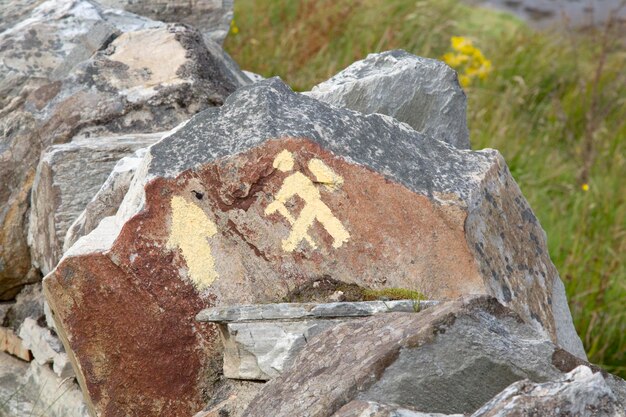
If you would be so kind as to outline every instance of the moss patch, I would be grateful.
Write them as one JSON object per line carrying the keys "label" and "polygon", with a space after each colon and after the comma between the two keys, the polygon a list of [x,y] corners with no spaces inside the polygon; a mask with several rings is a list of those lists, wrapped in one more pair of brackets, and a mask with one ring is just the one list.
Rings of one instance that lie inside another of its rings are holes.
{"label": "moss patch", "polygon": [[282,302],[296,302],[300,303],[311,302],[318,302],[322,303],[331,301],[331,297],[339,291],[343,293],[341,297],[341,301],[355,302],[362,301],[389,300],[399,300],[403,299],[422,300],[426,299],[424,295],[420,292],[401,288],[387,288],[380,290],[374,290],[362,287],[356,284],[339,281],[327,276],[311,281],[300,287],[290,292],[287,296],[283,298]]}

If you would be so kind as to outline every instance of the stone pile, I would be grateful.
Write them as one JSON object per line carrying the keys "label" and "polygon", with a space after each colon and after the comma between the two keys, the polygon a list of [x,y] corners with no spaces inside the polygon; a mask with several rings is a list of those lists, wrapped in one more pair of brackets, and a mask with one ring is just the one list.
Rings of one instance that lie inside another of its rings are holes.
{"label": "stone pile", "polygon": [[[438,62],[395,51],[368,56],[305,94],[295,93],[279,79],[249,76],[220,48],[232,17],[232,3],[103,0],[15,0],[16,7],[0,13],[16,21],[0,30],[0,127],[0,202],[0,347],[27,362],[0,355],[1,406],[16,415],[41,412],[28,398],[39,389],[50,416],[218,416],[337,416],[449,414],[501,415],[527,407],[549,413],[557,402],[585,396],[566,410],[592,409],[618,416],[626,396],[626,383],[587,363],[583,346],[573,326],[562,282],[548,254],[545,234],[497,150],[471,151],[465,116],[466,99],[453,70]],[[331,294],[323,291],[326,282],[335,283]],[[9,394],[23,385],[23,396]]]}
{"label": "stone pile", "polygon": [[[15,0],[1,7],[0,14],[0,223],[0,346],[2,351],[32,362],[28,371],[7,380],[7,386],[25,387],[23,396],[14,395],[0,398],[0,415],[38,415],[48,408],[45,415],[62,416],[86,415],[87,408],[73,378],[74,372],[41,290],[41,277],[51,271],[71,244],[92,230],[102,218],[114,214],[129,185],[136,163],[147,147],[203,109],[221,105],[227,96],[239,87],[250,82],[222,49],[221,44],[232,20],[232,2],[204,2],[152,5],[147,2],[99,2],[88,0]],[[177,23],[179,13],[190,15],[183,21],[200,24],[199,30]],[[60,392],[43,388],[45,384],[64,389]],[[147,17],[131,13],[134,8]],[[152,20],[155,15],[165,21]]]}

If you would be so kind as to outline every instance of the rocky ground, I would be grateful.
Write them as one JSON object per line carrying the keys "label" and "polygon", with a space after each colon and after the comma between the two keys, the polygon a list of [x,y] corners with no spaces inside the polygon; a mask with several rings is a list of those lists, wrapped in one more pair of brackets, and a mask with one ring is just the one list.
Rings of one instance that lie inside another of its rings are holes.
{"label": "rocky ground", "polygon": [[[371,55],[301,95],[279,80],[246,75],[220,47],[232,19],[232,3],[65,0],[32,1],[16,1],[1,12],[0,66],[0,162],[0,349],[0,415],[99,416],[289,416],[454,415],[624,415],[626,382],[589,364],[573,325],[562,281],[548,254],[545,234],[497,150],[471,150],[466,120],[466,97],[453,70],[441,62],[397,50]],[[315,303],[283,304],[295,294],[313,294]],[[346,301],[354,294],[378,294],[365,303]],[[410,295],[409,300],[390,300],[386,294]],[[333,282],[333,291],[322,291],[325,282]]]}

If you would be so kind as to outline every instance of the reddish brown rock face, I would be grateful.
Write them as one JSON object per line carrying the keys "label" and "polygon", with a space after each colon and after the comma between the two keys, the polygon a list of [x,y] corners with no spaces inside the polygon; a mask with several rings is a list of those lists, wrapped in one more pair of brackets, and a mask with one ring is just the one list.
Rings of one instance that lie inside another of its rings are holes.
{"label": "reddish brown rock face", "polygon": [[167,409],[178,415],[190,414],[203,406],[202,390],[209,389],[211,366],[219,346],[215,329],[194,322],[195,314],[205,307],[224,304],[278,301],[297,285],[324,275],[374,288],[399,287],[421,291],[431,299],[451,298],[469,292],[484,292],[482,281],[465,243],[463,231],[464,213],[456,206],[437,205],[368,169],[336,157],[309,140],[288,138],[272,141],[230,159],[219,160],[196,171],[187,171],[174,180],[157,179],[146,186],[146,209],[127,222],[109,253],[66,258],[46,281],[49,298],[74,353],[95,409],[102,415],[157,415]]}
{"label": "reddish brown rock face", "polygon": [[201,409],[211,392],[221,361],[216,329],[194,321],[195,314],[207,307],[249,303],[277,302],[298,286],[324,276],[374,289],[396,287],[419,291],[432,299],[449,299],[468,294],[490,294],[511,307],[543,334],[574,350],[581,344],[573,328],[561,282],[546,253],[544,234],[496,151],[466,152],[427,138],[392,119],[331,108],[288,90],[279,80],[269,80],[239,90],[219,109],[199,114],[173,134],[151,146],[116,217],[104,219],[97,228],[74,245],[44,282],[48,299],[94,414],[101,416],[132,416],[189,415]]}

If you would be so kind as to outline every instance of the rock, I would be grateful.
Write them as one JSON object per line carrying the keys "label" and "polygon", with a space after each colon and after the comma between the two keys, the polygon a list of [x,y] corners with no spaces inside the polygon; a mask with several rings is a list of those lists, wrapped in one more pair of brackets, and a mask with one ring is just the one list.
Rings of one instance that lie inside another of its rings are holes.
{"label": "rock", "polygon": [[279,375],[290,366],[296,356],[312,337],[327,329],[352,318],[392,312],[414,312],[438,304],[433,301],[399,300],[393,301],[314,303],[290,303],[237,306],[207,309],[196,315],[197,320],[220,323],[219,329],[224,346],[224,376],[228,378],[255,380],[268,380]]}
{"label": "rock", "polygon": [[589,416],[624,417],[626,413],[605,381],[600,373],[595,373],[589,368],[585,366],[579,366],[560,380],[543,383],[534,383],[529,380],[518,381],[507,388],[474,413],[471,417],[540,416]]}
{"label": "rock", "polygon": [[249,71],[243,70],[243,73],[250,79],[252,83],[255,83],[263,80],[266,79],[266,78],[259,74]]}
{"label": "rock", "polygon": [[8,29],[17,22],[21,21],[36,7],[45,0],[12,0],[8,5],[4,5],[0,10],[0,33]]}
{"label": "rock", "polygon": [[60,378],[66,378],[74,375],[70,362],[60,341],[50,329],[38,325],[37,321],[31,318],[27,318],[22,324],[20,328],[19,335],[23,342],[23,346],[31,351],[35,361],[40,365],[52,364],[53,370]]}
{"label": "rock", "polygon": [[28,364],[13,358],[5,354],[0,353],[0,415],[19,416],[74,417],[90,417],[80,391],[72,378],[60,379],[46,366],[39,365],[34,361]]}
{"label": "rock", "polygon": [[452,415],[436,413],[425,413],[391,405],[377,403],[371,401],[353,400],[331,416],[334,417],[463,417],[463,414],[456,414]]}
{"label": "rock", "polygon": [[[313,338],[298,355],[290,368],[281,375],[267,383],[245,411],[244,416],[330,416],[353,399],[387,404],[427,413],[472,413],[513,382],[524,379],[540,382],[559,379],[564,373],[557,358],[562,355],[575,360],[574,356],[559,348],[494,299],[483,296],[443,303],[418,313],[392,313],[354,320],[339,325]],[[601,379],[604,375],[597,367],[593,367]],[[607,377],[606,383],[613,386],[615,381]]]}
{"label": "rock", "polygon": [[233,380],[222,377],[217,381],[213,396],[203,410],[194,415],[194,417],[241,417],[245,409],[252,399],[256,396],[263,385],[263,383],[252,381]]}
{"label": "rock", "polygon": [[433,140],[390,117],[335,108],[292,91],[278,79],[271,79],[238,89],[222,107],[202,112],[174,133],[150,147],[116,216],[103,219],[96,229],[73,245],[52,273],[44,279],[47,298],[67,352],[74,355],[78,379],[98,415],[155,414],[157,404],[176,414],[190,414],[202,408],[202,393],[210,394],[220,350],[216,326],[196,324],[193,316],[206,307],[278,302],[294,289],[323,276],[373,289],[396,287],[420,292],[430,299],[450,299],[468,293],[492,294],[516,311],[536,329],[584,358],[584,353],[569,316],[563,285],[547,253],[544,233],[497,151],[470,152]]}
{"label": "rock", "polygon": [[[61,6],[56,0],[44,3],[33,12],[33,16],[0,35],[0,50],[6,46],[0,57],[17,69],[5,76],[7,93],[9,104],[0,113],[0,201],[5,210],[0,211],[0,299],[12,299],[23,285],[37,281],[36,271],[31,266],[26,229],[31,189],[41,151],[50,145],[87,137],[157,132],[171,129],[202,109],[220,104],[238,85],[238,78],[224,66],[222,56],[214,57],[206,47],[198,31],[179,25],[164,25],[131,14],[102,9],[87,0],[65,2]],[[69,53],[80,43],[80,35],[89,32],[92,37],[102,38],[93,27],[98,24],[108,24],[123,33],[109,43],[105,43],[90,59],[74,66],[65,78],[50,82],[54,68],[59,67],[65,58],[77,58]],[[5,43],[14,41],[6,33],[16,34],[16,45],[32,45],[33,50],[14,49]],[[63,44],[40,52],[50,42]],[[28,88],[16,82],[17,78],[28,80]],[[20,41],[26,33],[34,39]],[[162,65],[163,56],[167,57],[168,65]],[[31,61],[31,55],[41,56]]]}
{"label": "rock", "polygon": [[12,329],[17,332],[24,321],[30,317],[37,321],[44,316],[43,306],[44,302],[44,298],[42,290],[42,285],[39,283],[25,286],[18,295],[15,302],[13,302],[6,312],[4,319],[1,325]]}
{"label": "rock", "polygon": [[122,9],[160,21],[186,23],[200,30],[205,36],[221,45],[228,34],[233,16],[234,0],[223,0],[219,1],[209,0],[198,0],[191,2],[184,0],[101,0],[102,4],[115,8]]}
{"label": "rock", "polygon": [[[13,26],[0,33],[0,57],[4,64],[0,69],[0,104],[8,104],[2,100],[7,100],[16,95],[25,84],[42,79],[47,80],[54,70],[62,66],[69,69],[68,65],[62,62],[78,47],[84,49],[83,60],[88,58],[96,51],[106,44],[110,37],[121,32],[163,26],[162,22],[157,22],[132,14],[104,8],[94,1],[86,0],[72,0],[68,1],[50,0],[38,4],[28,16],[21,7],[19,13],[21,20],[12,21]],[[109,35],[102,36],[102,30],[105,26],[109,28]]]}
{"label": "rock", "polygon": [[462,149],[470,149],[469,134],[466,119],[466,97],[458,81],[456,72],[441,61],[419,57],[400,50],[394,50],[376,54],[371,54],[365,59],[354,63],[330,79],[316,86],[306,94],[326,103],[366,113],[379,113],[388,115],[408,124],[425,135],[448,143]]}
{"label": "rock", "polygon": [[[23,106],[27,96],[38,88],[48,83],[55,69],[63,65],[66,58],[77,47],[92,47],[92,53],[102,46],[89,33],[101,33],[95,28],[108,25],[115,30],[135,30],[164,24],[127,13],[113,12],[87,0],[33,2],[26,0],[20,0],[17,5],[14,1],[8,8],[2,8],[2,22],[13,25],[0,33],[0,86],[0,205],[5,209],[0,211],[0,300],[13,299],[23,286],[36,282],[40,279],[31,268],[24,221],[27,217],[30,199],[30,189],[41,149],[48,144],[41,144],[37,132],[37,121],[33,114],[24,110]],[[44,97],[54,91],[57,85],[40,91]]]}
{"label": "rock", "polygon": [[[145,147],[137,150],[131,155],[123,157],[118,161],[109,175],[98,191],[80,214],[68,229],[63,242],[63,252],[65,252],[81,237],[91,232],[103,218],[114,215],[119,207],[129,187],[134,174],[147,150]],[[159,138],[163,134],[154,134]]]}
{"label": "rock", "polygon": [[50,329],[57,331],[56,330],[53,315],[48,303],[44,300],[44,313],[46,326]]}
{"label": "rock", "polygon": [[281,303],[250,305],[239,305],[216,308],[210,308],[202,311],[195,317],[198,321],[222,323],[289,320],[306,319],[319,319],[364,317],[382,313],[397,312],[415,312],[438,304],[438,301],[428,300],[392,300],[388,301],[342,302],[320,303]]}
{"label": "rock", "polygon": [[31,353],[28,348],[24,345],[23,341],[18,337],[12,329],[5,327],[0,327],[0,353],[5,352],[16,357],[21,359],[25,361],[30,361],[32,358]]}
{"label": "rock", "polygon": [[105,182],[119,159],[141,148],[148,146],[160,139],[160,134],[106,137],[92,137],[82,139],[65,144],[53,145],[45,151],[40,160],[32,190],[28,242],[31,247],[31,257],[33,264],[45,274],[49,273],[56,265],[63,253],[64,238],[70,226],[76,219]]}

